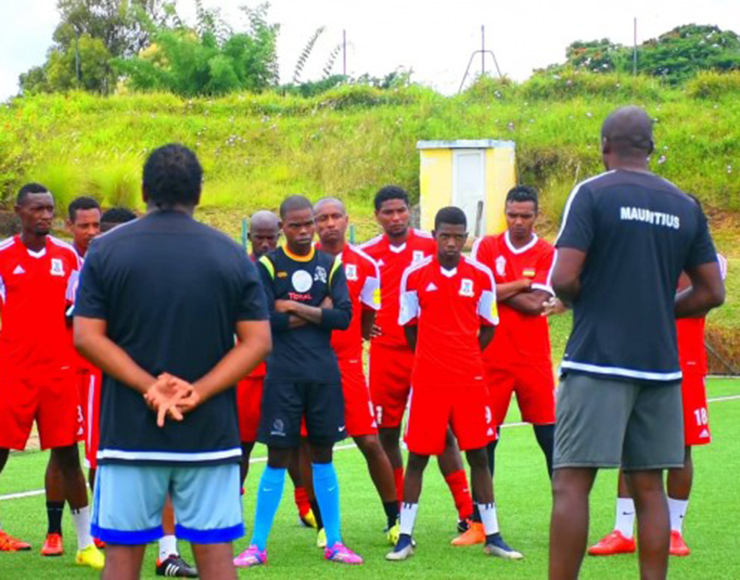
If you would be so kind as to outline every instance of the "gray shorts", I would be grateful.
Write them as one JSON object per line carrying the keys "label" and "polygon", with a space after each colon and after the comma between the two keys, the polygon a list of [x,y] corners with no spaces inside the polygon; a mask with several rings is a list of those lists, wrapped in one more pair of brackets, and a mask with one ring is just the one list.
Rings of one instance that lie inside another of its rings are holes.
{"label": "gray shorts", "polygon": [[621,467],[626,471],[678,468],[683,467],[684,457],[683,416],[680,381],[663,384],[620,380],[569,373],[561,382],[557,398],[553,468],[580,467],[611,468]]}

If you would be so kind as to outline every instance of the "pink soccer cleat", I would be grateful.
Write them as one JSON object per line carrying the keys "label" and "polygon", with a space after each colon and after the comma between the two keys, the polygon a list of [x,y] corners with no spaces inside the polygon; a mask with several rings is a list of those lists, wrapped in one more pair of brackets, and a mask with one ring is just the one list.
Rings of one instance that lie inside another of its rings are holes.
{"label": "pink soccer cleat", "polygon": [[329,561],[346,564],[355,565],[363,564],[363,558],[341,543],[337,542],[333,546],[324,548],[324,558]]}
{"label": "pink soccer cleat", "polygon": [[266,550],[259,550],[256,545],[250,545],[247,549],[234,559],[234,565],[237,567],[252,567],[266,564],[267,560],[267,554]]}

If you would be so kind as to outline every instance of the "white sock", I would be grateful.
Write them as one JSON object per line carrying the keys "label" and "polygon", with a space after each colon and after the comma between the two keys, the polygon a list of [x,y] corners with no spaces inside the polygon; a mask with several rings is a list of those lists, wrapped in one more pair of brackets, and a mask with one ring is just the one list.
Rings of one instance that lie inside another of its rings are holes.
{"label": "white sock", "polygon": [[166,560],[169,556],[174,555],[179,555],[177,544],[177,539],[175,535],[166,535],[159,539],[159,560],[162,561]]}
{"label": "white sock", "polygon": [[682,526],[687,511],[689,500],[680,500],[668,497],[668,501],[671,525],[671,530],[682,533]]}
{"label": "white sock", "polygon": [[620,532],[625,538],[630,539],[633,537],[634,533],[635,509],[634,500],[631,498],[618,498],[616,505],[615,530]]}
{"label": "white sock", "polygon": [[89,506],[78,509],[71,509],[72,517],[76,531],[78,543],[78,549],[82,550],[93,544],[93,539],[91,535],[90,512]]}
{"label": "white sock", "polygon": [[477,504],[483,526],[486,536],[488,536],[499,532],[499,526],[497,518],[496,506],[495,503],[485,504],[479,503]]}
{"label": "white sock", "polygon": [[418,508],[418,503],[406,503],[402,503],[400,518],[400,533],[403,534],[412,535],[417,514]]}

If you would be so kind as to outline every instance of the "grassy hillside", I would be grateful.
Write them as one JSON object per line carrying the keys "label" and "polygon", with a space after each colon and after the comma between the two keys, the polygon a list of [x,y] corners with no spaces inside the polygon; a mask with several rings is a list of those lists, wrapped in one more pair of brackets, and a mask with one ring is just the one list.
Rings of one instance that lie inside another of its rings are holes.
{"label": "grassy hillside", "polygon": [[[180,141],[196,149],[206,170],[202,217],[238,237],[241,218],[260,208],[275,209],[284,195],[300,192],[312,197],[334,194],[345,199],[362,240],[375,233],[370,201],[374,190],[387,183],[397,183],[418,195],[418,140],[476,138],[511,139],[517,143],[517,164],[520,181],[534,184],[542,190],[542,232],[553,233],[566,198],[574,183],[600,170],[599,131],[602,120],[614,107],[632,103],[644,106],[656,120],[656,149],[652,169],[701,198],[710,214],[720,249],[731,258],[731,272],[740,270],[740,252],[738,248],[740,196],[740,73],[729,75],[704,74],[681,89],[663,87],[656,79],[580,74],[535,78],[520,85],[484,79],[460,97],[445,97],[419,86],[385,92],[367,87],[343,87],[310,99],[269,94],[239,94],[217,99],[182,99],[168,94],[124,95],[102,98],[80,93],[17,99],[0,109],[0,195],[7,205],[20,182],[37,179],[51,188],[62,205],[81,192],[96,195],[107,205],[137,206],[141,164],[148,150],[167,142]],[[729,302],[711,321],[720,345],[740,354],[740,284],[731,277]]]}

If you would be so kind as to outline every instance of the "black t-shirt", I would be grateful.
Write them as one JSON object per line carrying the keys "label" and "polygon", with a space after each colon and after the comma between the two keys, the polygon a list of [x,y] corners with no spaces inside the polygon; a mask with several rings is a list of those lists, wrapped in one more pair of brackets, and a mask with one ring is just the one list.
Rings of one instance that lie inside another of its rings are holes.
{"label": "black t-shirt", "polygon": [[678,279],[682,270],[718,260],[705,218],[700,205],[669,182],[651,173],[614,170],[585,181],[576,186],[566,204],[560,233],[556,242],[556,248],[574,248],[588,253],[581,277],[581,289],[574,303],[574,324],[562,364],[562,372],[580,372],[617,378],[656,381],[680,380],[681,374],[677,352],[674,304]]}
{"label": "black t-shirt", "polygon": [[[264,297],[255,268],[241,247],[225,236],[182,213],[173,211],[156,211],[138,220],[118,227],[94,241],[86,258],[76,299],[75,316],[107,320],[107,335],[140,366],[154,376],[167,372],[192,382],[206,374],[234,347],[236,321],[268,319]],[[236,462],[240,459],[240,441],[234,388],[225,390],[186,415],[182,422],[167,420],[163,429],[156,426],[156,416],[147,406],[141,394],[105,375],[102,390],[99,460],[101,464],[112,462],[134,462],[186,464]]]}
{"label": "black t-shirt", "polygon": [[[345,330],[351,321],[352,307],[341,257],[336,257],[316,249],[304,258],[288,256],[283,248],[279,248],[259,258],[258,267],[267,299],[273,338],[273,350],[267,361],[267,379],[295,382],[337,383],[341,380],[336,356],[331,346],[331,330]],[[289,315],[274,311],[275,300],[292,300],[318,308],[326,297],[330,297],[334,307],[322,311],[321,325],[309,324],[296,328],[289,328]]]}

